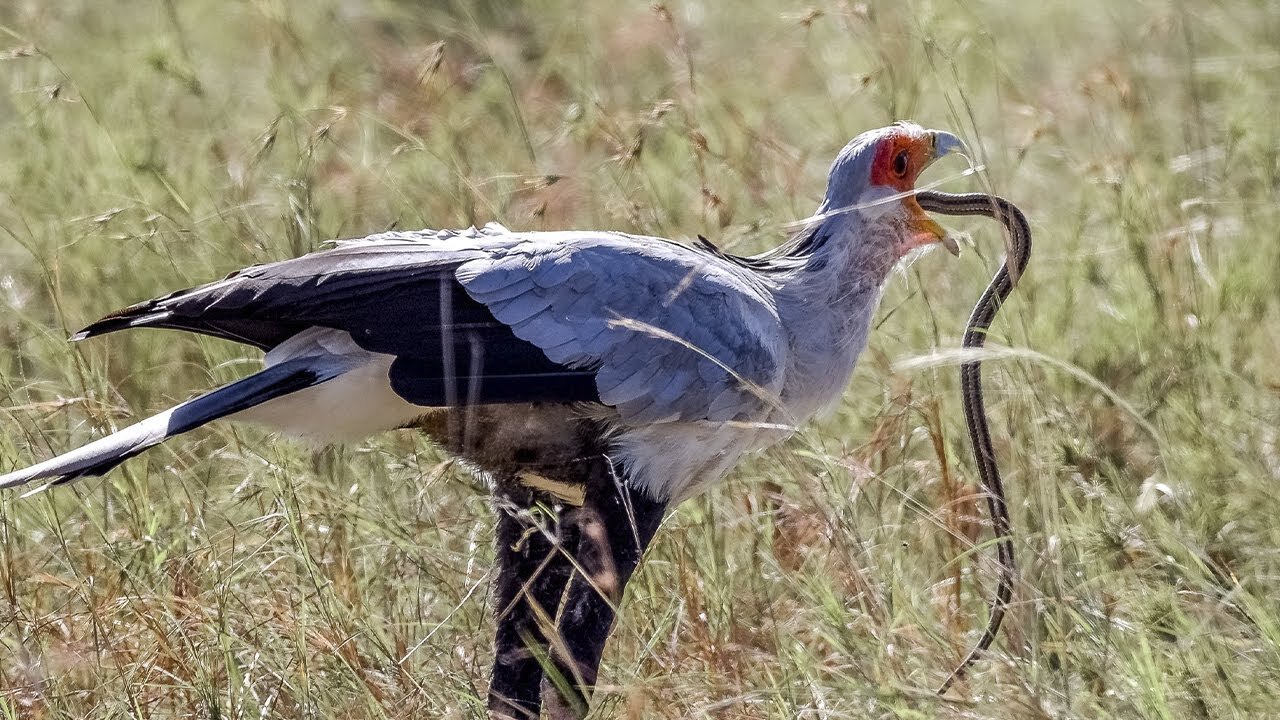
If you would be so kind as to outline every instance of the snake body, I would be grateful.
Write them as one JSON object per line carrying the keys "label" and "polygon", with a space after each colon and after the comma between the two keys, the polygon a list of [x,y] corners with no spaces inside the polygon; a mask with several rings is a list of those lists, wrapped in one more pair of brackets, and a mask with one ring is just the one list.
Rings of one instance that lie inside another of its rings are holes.
{"label": "snake body", "polygon": [[[997,591],[992,600],[988,622],[983,635],[937,692],[943,694],[957,681],[964,677],[968,669],[994,642],[1012,596],[1016,574],[1016,567],[1007,502],[992,442],[983,396],[980,359],[962,363],[960,371],[963,408],[983,491],[986,496],[997,543],[997,553],[1000,570]],[[962,344],[964,348],[982,348],[988,331],[1000,308],[1023,274],[1031,254],[1031,231],[1025,216],[1013,203],[1001,197],[979,193],[955,194],[923,190],[915,196],[924,210],[949,215],[977,215],[991,217],[1004,225],[1008,235],[1007,257],[974,307],[964,333]]]}

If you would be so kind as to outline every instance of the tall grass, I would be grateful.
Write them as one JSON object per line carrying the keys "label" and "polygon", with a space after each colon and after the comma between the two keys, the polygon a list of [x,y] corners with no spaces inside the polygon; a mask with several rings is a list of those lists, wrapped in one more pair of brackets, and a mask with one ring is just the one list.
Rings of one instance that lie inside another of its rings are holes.
{"label": "tall grass", "polygon": [[[687,238],[702,233],[743,252],[772,246],[817,203],[831,156],[856,132],[906,117],[960,133],[987,170],[946,189],[992,189],[1015,200],[1034,221],[1038,254],[991,339],[1018,349],[991,362],[986,376],[1023,564],[1015,609],[997,649],[949,699],[931,693],[979,632],[994,574],[960,414],[955,367],[926,360],[956,346],[966,313],[1001,256],[989,222],[955,221],[976,243],[961,260],[931,253],[892,279],[871,345],[838,412],[781,448],[749,461],[720,486],[670,517],[632,588],[606,657],[598,718],[1244,718],[1280,716],[1280,295],[1280,85],[1280,11],[1273,2],[1021,3],[625,3],[421,4],[396,0],[19,2],[0,5],[0,471],[52,454],[252,369],[255,354],[223,342],[162,332],[124,334],[68,346],[68,333],[116,307],[344,237],[392,228],[453,227],[498,220],[513,228],[607,228]],[[97,479],[30,498],[0,497],[0,717],[480,717],[492,627],[488,612],[492,528],[478,484],[414,434],[394,433],[355,447],[315,450],[243,427],[223,426],[190,434]]]}

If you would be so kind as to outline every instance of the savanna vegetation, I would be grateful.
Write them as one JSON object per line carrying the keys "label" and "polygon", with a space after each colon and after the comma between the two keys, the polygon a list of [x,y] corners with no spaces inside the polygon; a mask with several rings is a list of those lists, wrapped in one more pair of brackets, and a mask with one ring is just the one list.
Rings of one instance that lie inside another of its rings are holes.
{"label": "savanna vegetation", "polygon": [[[952,191],[987,189],[1014,199],[1034,222],[1038,255],[993,332],[986,382],[1022,560],[1015,606],[994,652],[947,698],[932,693],[981,630],[994,576],[989,533],[964,432],[953,356],[969,308],[1001,258],[1000,234],[989,220],[942,219],[975,241],[961,259],[930,252],[891,279],[870,346],[839,410],[671,515],[631,588],[607,655],[595,718],[1280,718],[1280,121],[1280,7],[1273,0],[1109,2],[636,3],[217,0],[7,0],[0,13],[0,472],[30,463],[248,372],[259,358],[232,344],[157,330],[68,345],[68,334],[116,307],[345,238],[392,228],[457,227],[497,220],[515,229],[604,228],[683,238],[702,234],[741,253],[777,245],[822,195],[828,161],[855,133],[906,117],[965,137],[983,171],[964,177],[961,159],[941,161],[924,179]],[[0,496],[0,718],[480,718],[489,662],[492,525],[482,486],[417,435],[400,431],[356,446],[319,449],[228,424],[175,439],[107,476],[30,497]]]}

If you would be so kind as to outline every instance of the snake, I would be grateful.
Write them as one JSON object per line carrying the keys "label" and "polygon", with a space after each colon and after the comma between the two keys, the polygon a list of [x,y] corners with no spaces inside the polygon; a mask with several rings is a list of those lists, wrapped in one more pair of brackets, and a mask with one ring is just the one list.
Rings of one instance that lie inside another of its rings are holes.
{"label": "snake", "polygon": [[[990,604],[988,619],[983,635],[936,692],[941,695],[966,676],[968,670],[994,643],[1013,595],[1017,569],[1007,500],[993,444],[984,400],[980,358],[961,363],[960,374],[963,409],[982,490],[987,500],[996,542],[999,576],[998,586]],[[917,193],[915,197],[925,211],[948,215],[989,217],[1004,225],[1008,242],[1006,258],[989,283],[972,311],[962,338],[962,348],[981,349],[998,312],[1022,276],[1031,255],[1031,233],[1029,223],[1021,210],[1006,198],[982,193],[955,194],[929,190]]]}

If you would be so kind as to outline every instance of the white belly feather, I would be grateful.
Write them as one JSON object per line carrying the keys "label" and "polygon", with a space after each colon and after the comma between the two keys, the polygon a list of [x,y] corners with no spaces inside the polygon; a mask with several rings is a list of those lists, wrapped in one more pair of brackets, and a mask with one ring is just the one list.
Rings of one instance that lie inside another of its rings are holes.
{"label": "white belly feather", "polygon": [[298,334],[270,351],[265,358],[266,365],[271,366],[292,358],[316,356],[336,356],[350,362],[353,369],[329,381],[267,402],[232,416],[229,418],[262,424],[285,433],[319,443],[352,442],[374,434],[405,426],[423,414],[424,408],[407,402],[393,391],[390,385],[389,372],[394,356],[364,350],[356,345],[347,332],[322,328],[312,328]]}
{"label": "white belly feather", "polygon": [[[310,357],[339,358],[353,368],[330,381],[266,402],[228,418],[260,424],[317,443],[350,442],[411,424],[431,409],[407,402],[392,390],[388,374],[395,357],[359,348],[347,332],[312,327],[270,351],[264,360],[269,367],[289,359]],[[652,496],[678,502],[699,493],[722,478],[747,453],[770,446],[791,434],[787,427],[746,423],[674,422],[631,427],[616,427],[613,443],[617,458],[627,470],[632,483]],[[617,421],[617,415],[609,411],[601,419]]]}

